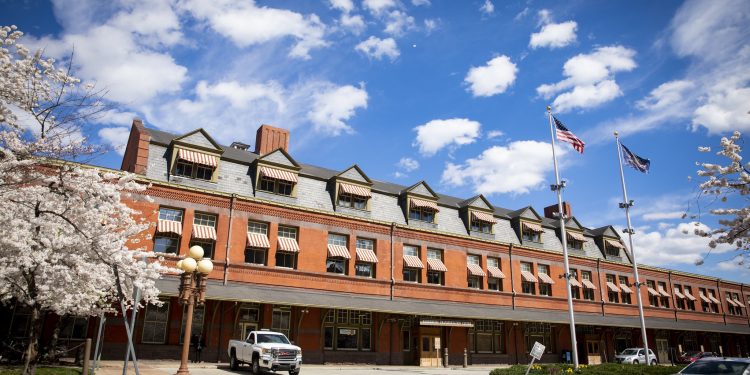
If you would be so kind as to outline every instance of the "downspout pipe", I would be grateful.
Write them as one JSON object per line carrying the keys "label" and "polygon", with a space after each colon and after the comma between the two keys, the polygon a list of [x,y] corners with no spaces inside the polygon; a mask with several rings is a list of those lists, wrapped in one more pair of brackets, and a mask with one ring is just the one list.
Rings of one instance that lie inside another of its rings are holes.
{"label": "downspout pipe", "polygon": [[514,280],[513,254],[513,247],[514,249],[513,243],[509,243],[509,261],[510,279],[511,283],[512,303],[512,309],[515,310],[515,302],[516,294]]}
{"label": "downspout pipe", "polygon": [[228,279],[228,271],[230,252],[230,247],[232,230],[233,218],[233,214],[236,197],[236,194],[232,193],[230,200],[229,223],[227,231],[227,238],[225,252],[224,272],[223,279],[223,285],[227,285]]}
{"label": "downspout pipe", "polygon": [[391,222],[390,239],[390,300],[392,301],[394,298],[395,279],[394,274],[394,234],[396,226],[395,222]]}

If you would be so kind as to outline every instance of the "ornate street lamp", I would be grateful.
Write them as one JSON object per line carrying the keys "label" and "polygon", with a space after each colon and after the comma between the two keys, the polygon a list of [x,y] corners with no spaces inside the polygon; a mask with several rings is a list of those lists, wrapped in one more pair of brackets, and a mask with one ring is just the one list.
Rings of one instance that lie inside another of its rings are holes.
{"label": "ornate street lamp", "polygon": [[206,278],[213,268],[213,264],[209,258],[203,258],[204,251],[201,247],[196,245],[189,249],[188,256],[177,262],[177,267],[183,271],[179,288],[179,301],[181,305],[187,305],[187,319],[183,339],[183,344],[181,358],[181,363],[176,375],[189,375],[189,371],[187,366],[189,354],[194,306],[197,304],[202,305],[205,301]]}

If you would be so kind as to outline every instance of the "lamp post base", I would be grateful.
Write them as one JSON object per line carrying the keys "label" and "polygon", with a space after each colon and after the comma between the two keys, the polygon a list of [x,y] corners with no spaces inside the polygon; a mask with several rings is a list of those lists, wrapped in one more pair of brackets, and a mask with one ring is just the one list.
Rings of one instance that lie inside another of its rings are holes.
{"label": "lamp post base", "polygon": [[182,368],[181,366],[180,370],[179,368],[175,374],[176,375],[188,375],[190,374],[188,369],[186,368]]}

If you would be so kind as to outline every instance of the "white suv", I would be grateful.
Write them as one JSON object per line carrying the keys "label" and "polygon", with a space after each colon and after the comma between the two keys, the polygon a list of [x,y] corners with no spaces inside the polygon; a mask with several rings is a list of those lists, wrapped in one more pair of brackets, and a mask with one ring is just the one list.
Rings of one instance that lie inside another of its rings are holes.
{"label": "white suv", "polygon": [[[615,356],[616,363],[635,364],[646,364],[645,348],[629,348],[622,351],[623,352]],[[649,354],[650,364],[654,365],[658,364],[655,354],[649,348]]]}

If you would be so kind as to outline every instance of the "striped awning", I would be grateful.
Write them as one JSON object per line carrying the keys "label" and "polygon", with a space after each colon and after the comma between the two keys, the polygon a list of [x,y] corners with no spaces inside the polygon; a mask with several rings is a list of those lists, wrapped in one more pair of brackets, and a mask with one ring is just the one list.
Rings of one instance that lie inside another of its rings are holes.
{"label": "striped awning", "polygon": [[478,276],[482,277],[486,276],[486,274],[480,265],[471,263],[472,264],[467,264],[468,271],[470,275],[474,276]]}
{"label": "striped awning", "polygon": [[484,222],[489,223],[495,224],[497,221],[493,215],[488,213],[475,211],[471,211],[471,215],[473,220],[476,220]]}
{"label": "striped awning", "polygon": [[216,230],[213,226],[199,225],[193,225],[192,232],[192,237],[194,238],[203,239],[216,240]]}
{"label": "striped awning", "polygon": [[174,233],[178,235],[182,235],[182,224],[180,221],[166,220],[162,220],[158,220],[157,231],[161,233]]}
{"label": "striped awning", "polygon": [[403,258],[405,267],[416,268],[424,268],[424,266],[419,258],[419,257],[411,255],[404,255]]}
{"label": "striped awning", "polygon": [[665,290],[663,286],[659,285],[657,289],[660,294],[665,297],[671,297],[671,295]]}
{"label": "striped awning", "polygon": [[684,293],[685,297],[692,301],[696,301],[697,300],[689,291],[685,290]]}
{"label": "striped awning", "polygon": [[654,289],[651,287],[647,287],[648,293],[652,296],[660,297],[658,296],[660,296],[659,292]]}
{"label": "striped awning", "polygon": [[342,245],[328,244],[328,257],[340,257],[348,259],[350,259],[350,255],[349,251],[347,247]]}
{"label": "striped awning", "polygon": [[344,193],[367,198],[371,197],[371,193],[370,189],[365,187],[351,184],[339,183],[340,191]]}
{"label": "striped awning", "polygon": [[606,284],[609,290],[613,292],[618,292],[618,294],[621,290],[612,282],[609,282],[609,280]]}
{"label": "striped awning", "polygon": [[427,266],[428,270],[433,271],[443,272],[447,272],[447,268],[443,262],[439,259],[428,258],[427,261]]}
{"label": "striped awning", "polygon": [[736,306],[740,308],[744,307],[742,302],[738,299],[734,299],[734,302],[738,305]]}
{"label": "striped awning", "polygon": [[300,251],[300,249],[296,239],[292,238],[282,237],[278,237],[278,251],[295,252],[295,253]]}
{"label": "striped awning", "polygon": [[378,259],[374,251],[369,249],[357,248],[356,251],[356,257],[357,261],[364,262],[374,263],[378,263]]}
{"label": "striped awning", "polygon": [[586,242],[586,237],[582,234],[574,232],[566,232],[566,233],[569,238],[577,241]]}
{"label": "striped awning", "polygon": [[741,307],[741,305],[739,306],[729,297],[726,297],[726,301],[727,301],[729,305],[734,306],[732,307]]}
{"label": "striped awning", "polygon": [[703,293],[699,291],[699,296],[702,301],[707,303],[711,303],[711,299],[710,301]]}
{"label": "striped awning", "polygon": [[268,238],[266,235],[259,233],[247,232],[247,247],[266,248],[270,248],[270,243]]}
{"label": "striped awning", "polygon": [[542,283],[551,284],[555,284],[554,280],[547,274],[545,273],[541,273],[541,272],[537,275],[538,277]]}
{"label": "striped awning", "polygon": [[623,249],[625,248],[623,244],[620,241],[612,240],[607,239],[606,242],[608,246],[617,247],[615,248]]}
{"label": "striped awning", "polygon": [[535,283],[539,281],[537,279],[531,272],[527,271],[521,271],[522,278],[525,280],[523,281]]}
{"label": "striped awning", "polygon": [[675,288],[673,290],[676,297],[680,299],[684,299],[686,298],[685,295],[682,294],[679,289]]}
{"label": "striped awning", "polygon": [[712,302],[718,304],[722,303],[712,295],[709,295],[708,297],[711,301]]}
{"label": "striped awning", "polygon": [[217,167],[217,157],[212,155],[184,149],[178,149],[177,158],[183,160],[194,163],[212,167]]}
{"label": "striped awning", "polygon": [[504,273],[497,267],[493,266],[488,266],[487,269],[489,273],[490,277],[497,278],[504,278],[506,277]]}
{"label": "striped awning", "polygon": [[415,198],[410,198],[410,208],[419,208],[430,209],[436,212],[440,211],[439,210],[436,202],[421,199]]}
{"label": "striped awning", "polygon": [[572,277],[569,279],[570,281],[571,286],[576,287],[582,287],[581,283],[576,279]]}
{"label": "striped awning", "polygon": [[531,231],[539,233],[543,232],[543,229],[541,225],[533,223],[525,222],[523,222],[523,227],[528,230]]}
{"label": "striped awning", "polygon": [[262,166],[260,168],[260,175],[263,176],[293,183],[297,183],[297,175],[289,171],[268,167]]}
{"label": "striped awning", "polygon": [[590,280],[586,279],[582,279],[582,283],[584,287],[585,288],[594,290],[598,289],[596,287]]}
{"label": "striped awning", "polygon": [[632,293],[632,291],[629,287],[629,286],[623,283],[620,283],[619,285],[622,291],[626,293]]}

